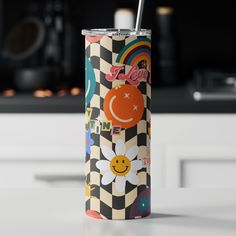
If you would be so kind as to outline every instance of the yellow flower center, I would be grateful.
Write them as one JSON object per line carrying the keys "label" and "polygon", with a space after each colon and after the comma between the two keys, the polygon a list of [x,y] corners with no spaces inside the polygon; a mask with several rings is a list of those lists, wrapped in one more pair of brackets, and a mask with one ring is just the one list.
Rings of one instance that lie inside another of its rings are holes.
{"label": "yellow flower center", "polygon": [[115,156],[111,161],[110,164],[110,168],[113,174],[115,174],[117,176],[124,176],[129,172],[131,167],[131,163],[129,159],[125,156],[121,155],[117,155],[119,156]]}

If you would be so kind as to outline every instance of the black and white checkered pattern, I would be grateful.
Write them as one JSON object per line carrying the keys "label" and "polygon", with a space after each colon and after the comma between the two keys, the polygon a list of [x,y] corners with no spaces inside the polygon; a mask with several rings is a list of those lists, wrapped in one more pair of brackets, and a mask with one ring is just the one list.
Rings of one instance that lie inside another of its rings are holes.
{"label": "black and white checkered pattern", "polygon": [[[116,142],[119,136],[115,135],[112,136],[110,132],[102,131],[98,134],[92,133],[91,137],[94,141],[94,143],[91,147],[91,155],[86,154],[86,161],[85,165],[87,181],[90,186],[94,188],[91,192],[91,197],[86,200],[86,210],[92,210],[101,214],[104,218],[113,219],[130,219],[130,208],[137,197],[143,190],[150,187],[150,168],[144,168],[138,171],[138,175],[140,182],[138,186],[134,186],[127,181],[126,186],[125,193],[117,193],[113,183],[105,186],[101,184],[102,174],[96,167],[96,161],[106,159],[102,154],[100,146],[103,145],[107,146],[114,150]],[[99,117],[105,117],[103,106],[105,96],[114,85],[116,81],[110,82],[105,79],[105,75],[109,73],[111,66],[116,64],[116,58],[123,47],[137,38],[133,36],[127,37],[114,36],[112,37],[104,36],[99,42],[93,43],[86,42],[86,55],[93,66],[96,78],[96,89],[88,108],[92,108],[91,120],[95,120]],[[147,133],[148,123],[150,119],[151,84],[147,83],[142,83],[137,87],[143,94],[145,108],[142,118],[136,126],[126,129],[122,129],[121,137],[125,140],[126,146],[131,146],[135,145],[139,147],[143,146],[149,148],[150,142],[150,138]],[[128,67],[126,67],[124,72],[128,72]]]}

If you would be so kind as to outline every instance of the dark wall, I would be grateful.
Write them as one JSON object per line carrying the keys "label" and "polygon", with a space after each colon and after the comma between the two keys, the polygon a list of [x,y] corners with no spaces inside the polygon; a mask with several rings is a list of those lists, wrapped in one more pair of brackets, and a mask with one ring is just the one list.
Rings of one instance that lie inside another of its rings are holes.
{"label": "dark wall", "polygon": [[[176,10],[175,26],[177,31],[178,47],[178,52],[179,80],[182,82],[192,78],[193,71],[198,68],[209,68],[236,69],[236,26],[234,2],[227,1],[227,5],[222,2],[219,3],[208,0],[202,1],[193,0],[189,1],[173,0],[146,0],[143,25],[144,28],[151,28],[153,32],[153,85],[158,85],[158,79],[156,75],[158,37],[155,10],[158,5],[173,5]],[[77,72],[77,80],[83,78],[83,50],[84,40],[80,33],[82,28],[113,27],[113,16],[116,9],[120,7],[131,7],[136,11],[138,0],[88,0],[84,1],[72,0],[68,0],[64,2],[68,5],[67,17],[74,23],[77,36],[77,47],[74,53],[78,55]],[[1,36],[2,41],[12,25],[20,19],[32,9],[32,5],[39,5],[42,13],[44,3],[48,0],[0,0],[0,7],[3,1],[3,14],[1,14],[3,27],[3,33]]]}
{"label": "dark wall", "polygon": [[[77,72],[77,80],[83,78],[84,60],[83,62],[84,38],[80,35],[82,28],[112,28],[114,24],[114,19],[113,21],[114,14],[117,8],[126,7],[131,8],[136,12],[138,1],[136,0],[101,0],[103,1],[93,0],[82,1],[74,0],[68,0],[64,1],[67,6],[67,18],[74,24],[77,37],[77,47],[73,52],[78,54]],[[47,0],[3,0],[3,29],[2,42],[5,38],[12,26],[26,15],[33,14],[41,15],[43,18],[44,12],[45,4]],[[158,3],[160,3],[164,1],[147,0],[144,13],[143,28],[152,28],[153,32],[153,63],[156,64],[156,34],[155,9]],[[155,72],[154,70],[153,75],[155,76]],[[156,83],[154,80],[154,84]]]}
{"label": "dark wall", "polygon": [[181,51],[180,57],[183,77],[191,77],[192,71],[196,68],[206,68],[231,69],[236,70],[236,30],[235,9],[235,5],[233,1],[218,2],[216,1],[201,1],[191,0],[181,4],[182,1],[177,1],[176,5],[178,17],[177,28],[178,26],[178,35],[180,43]]}

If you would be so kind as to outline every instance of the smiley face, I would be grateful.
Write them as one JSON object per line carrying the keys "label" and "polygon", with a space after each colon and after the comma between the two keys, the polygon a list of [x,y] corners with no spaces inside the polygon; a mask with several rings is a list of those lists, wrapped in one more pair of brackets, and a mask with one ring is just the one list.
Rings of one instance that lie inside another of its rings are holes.
{"label": "smiley face", "polygon": [[86,105],[89,104],[94,94],[96,86],[96,80],[95,75],[92,64],[91,63],[88,59],[89,58],[85,58],[85,65],[86,77],[85,84],[86,90],[85,94],[86,100]]}
{"label": "smiley face", "polygon": [[104,111],[106,116],[108,120],[112,120],[113,125],[119,126],[123,128],[129,128],[134,126],[139,122],[142,117],[144,110],[144,102],[142,94],[139,89],[131,85],[125,84],[118,87],[116,87],[110,90],[107,94],[104,100]]}
{"label": "smiley face", "polygon": [[121,155],[119,155],[115,157],[111,160],[110,164],[110,168],[113,174],[117,176],[125,176],[129,172],[131,167],[131,163],[129,159],[125,156]]}

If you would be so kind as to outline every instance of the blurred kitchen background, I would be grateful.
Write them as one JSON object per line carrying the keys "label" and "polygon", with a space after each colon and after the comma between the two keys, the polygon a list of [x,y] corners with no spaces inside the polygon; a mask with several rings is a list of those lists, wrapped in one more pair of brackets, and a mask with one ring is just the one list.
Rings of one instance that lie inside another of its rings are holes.
{"label": "blurred kitchen background", "polygon": [[[84,128],[84,39],[81,35],[81,28],[111,28],[115,26],[130,27],[134,22],[138,0],[92,0],[88,1],[68,0],[0,0],[0,147],[0,187],[22,187],[73,186],[82,185],[84,180],[83,174],[84,148],[85,141]],[[152,78],[153,94],[152,109],[153,113],[152,124],[152,175],[153,187],[180,187],[193,188],[236,187],[236,115],[236,23],[233,3],[191,0],[187,2],[179,0],[147,0],[144,15],[143,28],[152,28]]]}

